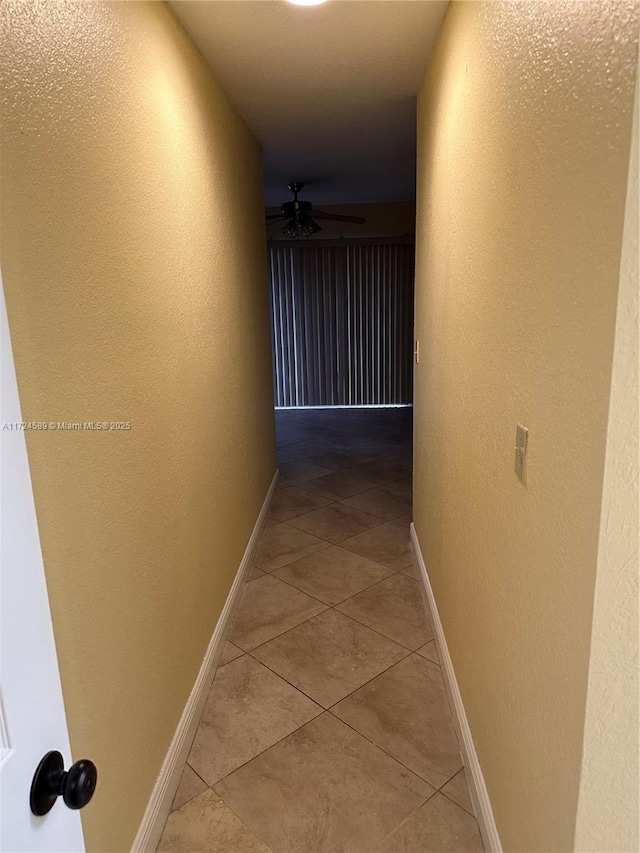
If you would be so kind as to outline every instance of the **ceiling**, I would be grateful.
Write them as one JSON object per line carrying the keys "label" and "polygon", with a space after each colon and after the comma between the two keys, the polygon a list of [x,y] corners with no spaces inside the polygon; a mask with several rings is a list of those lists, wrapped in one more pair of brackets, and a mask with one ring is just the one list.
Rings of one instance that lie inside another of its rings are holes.
{"label": "ceiling", "polygon": [[172,0],[171,7],[211,67],[215,75],[264,148],[266,204],[279,205],[288,195],[284,185],[291,180],[306,181],[309,186],[302,197],[321,204],[409,200],[415,196],[415,98],[448,3],[440,0],[333,0],[316,7],[297,7],[281,0]]}

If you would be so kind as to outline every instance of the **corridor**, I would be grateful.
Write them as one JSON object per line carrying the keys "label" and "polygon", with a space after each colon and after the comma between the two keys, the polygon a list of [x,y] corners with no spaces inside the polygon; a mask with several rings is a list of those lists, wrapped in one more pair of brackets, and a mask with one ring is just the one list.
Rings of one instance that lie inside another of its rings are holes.
{"label": "corridor", "polygon": [[477,0],[140,0],[4,0],[0,21],[2,365],[0,616],[0,850],[18,853],[481,853],[639,851],[639,631],[638,218],[640,0]]}
{"label": "corridor", "polygon": [[282,480],[220,665],[158,850],[163,851],[326,853],[482,851],[482,844],[472,809],[432,633],[425,611],[409,542],[411,511],[411,408],[289,411],[277,413],[278,456]]}

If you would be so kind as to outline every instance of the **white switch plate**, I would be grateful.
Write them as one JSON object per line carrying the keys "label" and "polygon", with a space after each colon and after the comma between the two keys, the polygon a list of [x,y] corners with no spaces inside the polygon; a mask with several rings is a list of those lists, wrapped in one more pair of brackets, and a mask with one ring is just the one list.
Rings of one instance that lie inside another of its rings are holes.
{"label": "white switch plate", "polygon": [[525,482],[527,450],[528,444],[528,427],[518,423],[516,431],[515,458],[515,472],[518,477],[523,483]]}

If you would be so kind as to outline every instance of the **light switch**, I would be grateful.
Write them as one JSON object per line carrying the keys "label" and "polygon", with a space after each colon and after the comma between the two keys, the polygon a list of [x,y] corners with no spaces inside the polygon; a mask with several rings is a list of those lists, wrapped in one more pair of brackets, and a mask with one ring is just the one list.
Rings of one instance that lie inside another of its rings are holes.
{"label": "light switch", "polygon": [[527,449],[528,443],[528,428],[518,423],[516,431],[515,460],[515,472],[518,477],[523,483],[525,482]]}

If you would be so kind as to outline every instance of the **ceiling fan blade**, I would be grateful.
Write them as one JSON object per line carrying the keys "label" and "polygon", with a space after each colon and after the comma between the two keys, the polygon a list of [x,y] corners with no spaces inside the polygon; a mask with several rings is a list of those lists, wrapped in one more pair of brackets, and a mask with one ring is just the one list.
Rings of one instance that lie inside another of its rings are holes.
{"label": "ceiling fan blade", "polygon": [[314,208],[313,215],[315,218],[346,222],[358,224],[363,224],[367,220],[363,217],[334,214],[318,210]]}
{"label": "ceiling fan blade", "polygon": [[278,214],[274,214],[266,215],[266,219],[267,221],[272,220],[281,219],[285,218],[282,213],[276,213]]}
{"label": "ceiling fan blade", "polygon": [[266,219],[267,221],[267,225],[270,225],[280,221],[282,221],[288,218],[289,217],[278,215],[276,216],[267,216]]}
{"label": "ceiling fan blade", "polygon": [[323,230],[320,225],[312,219],[308,219],[309,223],[313,229],[313,233],[317,233]]}

